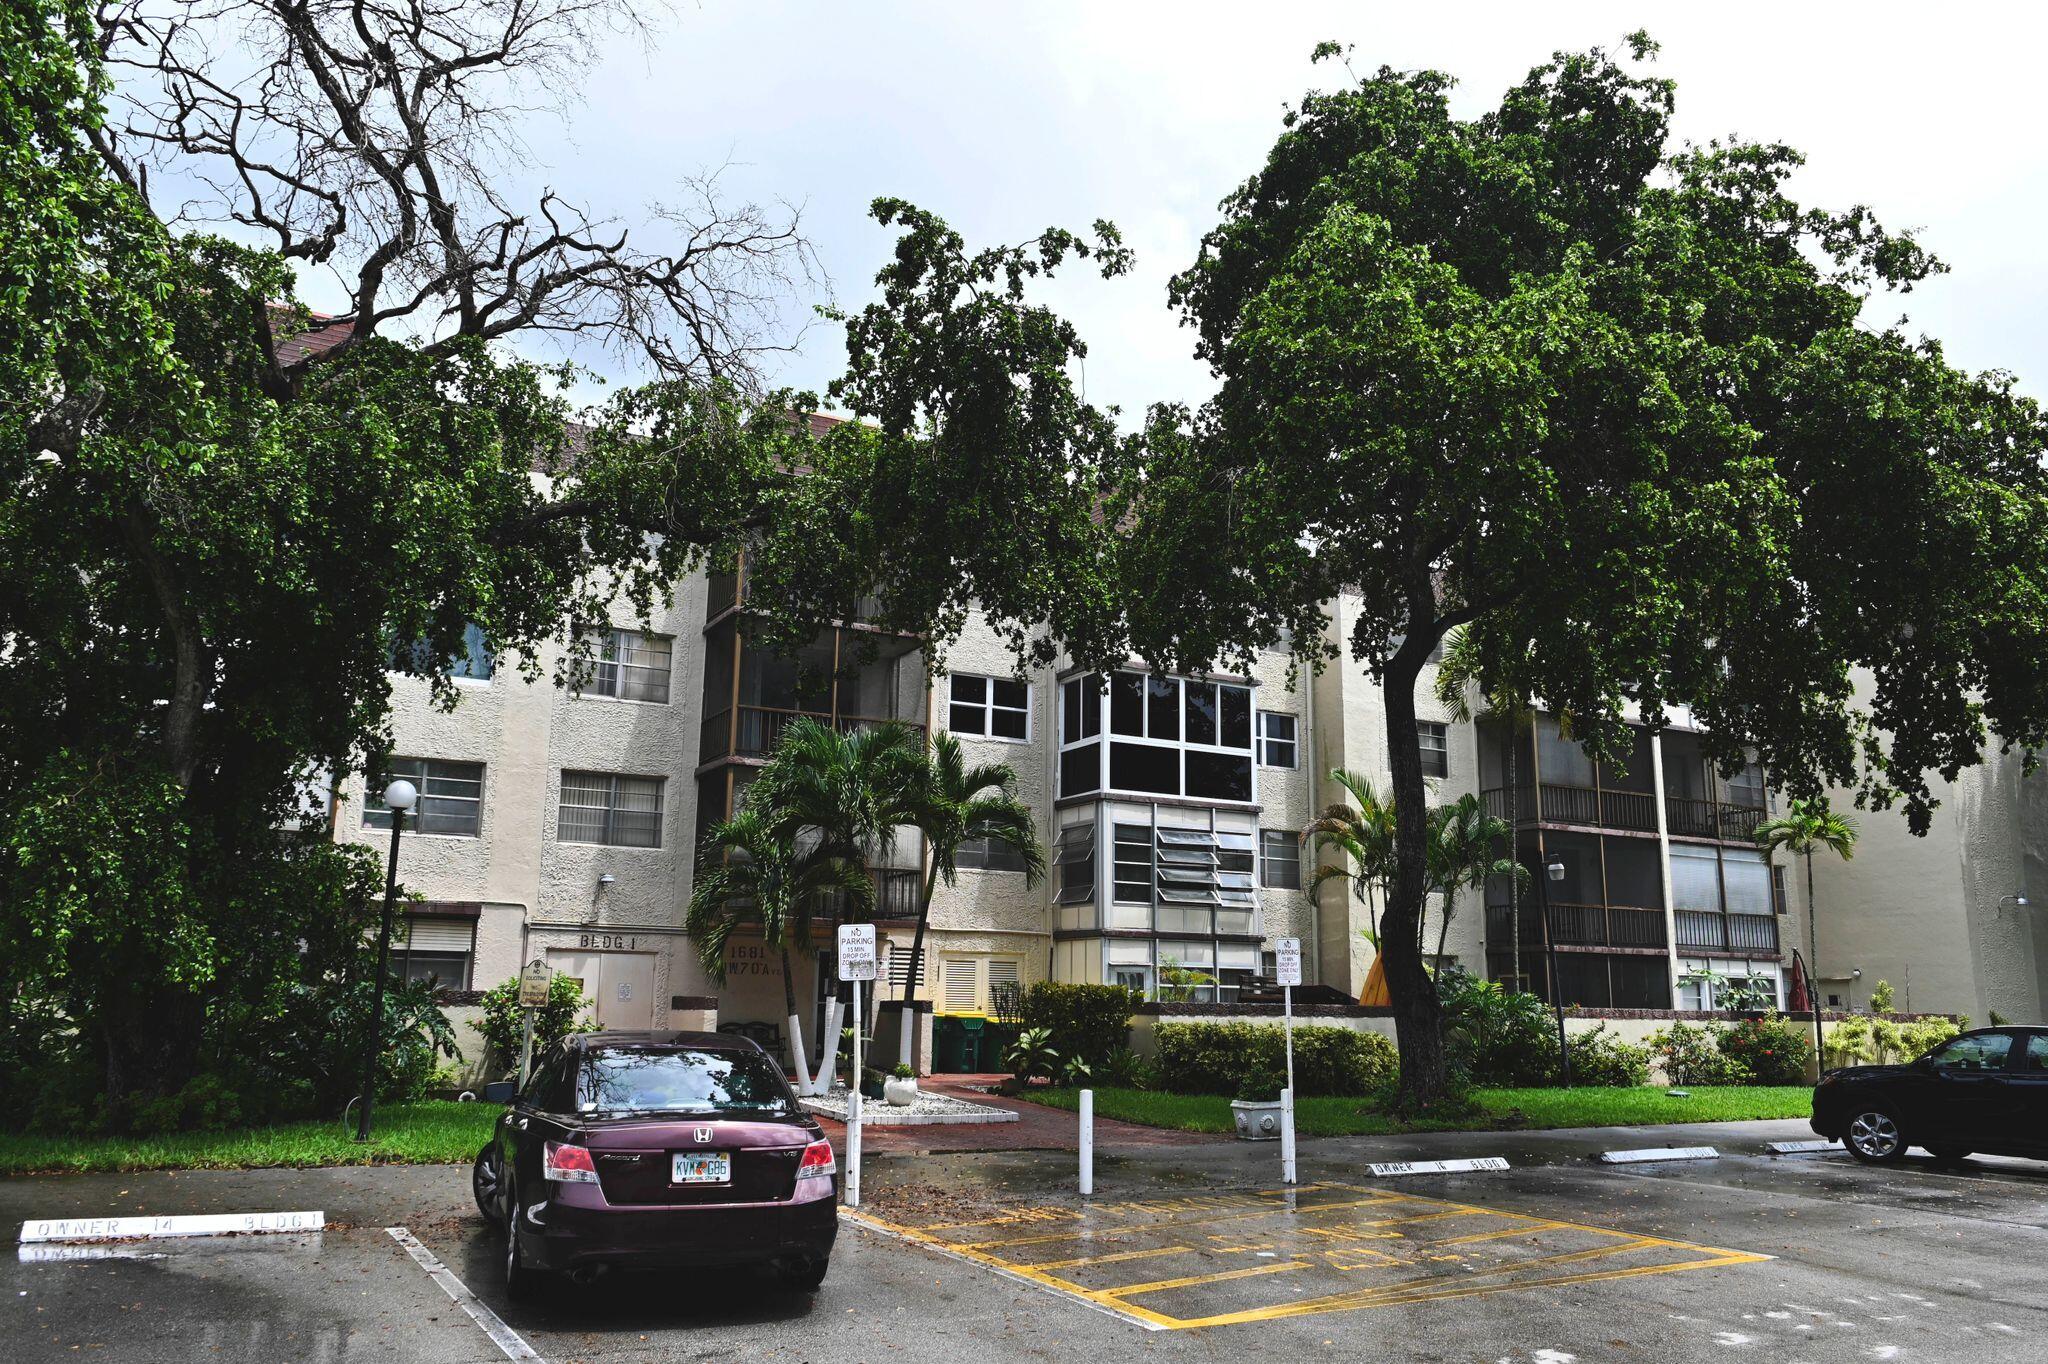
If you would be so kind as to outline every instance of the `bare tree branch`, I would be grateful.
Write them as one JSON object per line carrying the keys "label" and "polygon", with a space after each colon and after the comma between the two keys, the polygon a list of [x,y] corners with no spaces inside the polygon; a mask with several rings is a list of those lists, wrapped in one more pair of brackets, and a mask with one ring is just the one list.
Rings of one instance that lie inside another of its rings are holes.
{"label": "bare tree branch", "polygon": [[314,352],[325,356],[398,325],[432,345],[543,332],[650,363],[665,376],[753,383],[761,358],[791,343],[778,334],[789,295],[816,283],[820,270],[793,208],[724,203],[715,171],[686,181],[679,204],[650,206],[647,223],[631,229],[546,191],[530,205],[509,203],[506,187],[529,163],[519,136],[525,118],[564,110],[608,36],[647,37],[645,0],[103,0],[98,13],[102,50],[119,88],[97,146],[114,171],[140,190],[154,178],[200,192],[177,213],[183,220],[255,229],[283,256],[341,271],[351,300],[339,343]]}

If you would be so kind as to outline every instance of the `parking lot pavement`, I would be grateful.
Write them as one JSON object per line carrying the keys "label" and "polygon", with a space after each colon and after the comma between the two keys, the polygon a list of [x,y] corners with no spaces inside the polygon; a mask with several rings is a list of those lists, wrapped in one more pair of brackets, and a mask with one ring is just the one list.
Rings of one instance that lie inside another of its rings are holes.
{"label": "parking lot pavement", "polygon": [[1071,1155],[1022,1152],[874,1160],[865,1174],[875,1224],[848,1217],[824,1290],[807,1296],[750,1274],[620,1276],[525,1307],[506,1304],[495,1285],[499,1243],[470,1212],[457,1168],[71,1177],[0,1182],[0,1218],[116,1213],[323,1208],[334,1225],[324,1235],[149,1243],[104,1260],[9,1259],[0,1271],[0,1359],[493,1361],[508,1357],[382,1228],[403,1223],[539,1357],[549,1361],[819,1360],[941,1362],[1097,1359],[1385,1358],[1524,1364],[1726,1361],[2036,1361],[2048,1326],[2048,1167],[2008,1161],[1872,1170],[1837,1156],[1775,1158],[1726,1140],[1719,1160],[1604,1168],[1561,1146],[1552,1163],[1487,1174],[1373,1180],[1362,1167],[1385,1143],[1304,1143],[1304,1190],[1292,1200],[1260,1178],[1271,1148],[1194,1147],[1118,1162],[1089,1206],[1072,1195]]}

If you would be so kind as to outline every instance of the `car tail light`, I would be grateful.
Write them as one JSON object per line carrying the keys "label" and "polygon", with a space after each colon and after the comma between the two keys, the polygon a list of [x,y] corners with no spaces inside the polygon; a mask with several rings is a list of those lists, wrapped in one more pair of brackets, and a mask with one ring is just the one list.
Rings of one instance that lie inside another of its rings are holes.
{"label": "car tail light", "polygon": [[549,1141],[545,1145],[544,1174],[546,1179],[557,1182],[599,1183],[591,1152],[586,1148],[578,1145]]}
{"label": "car tail light", "polygon": [[836,1172],[834,1153],[829,1141],[820,1140],[809,1144],[803,1153],[797,1173],[797,1179],[832,1177]]}

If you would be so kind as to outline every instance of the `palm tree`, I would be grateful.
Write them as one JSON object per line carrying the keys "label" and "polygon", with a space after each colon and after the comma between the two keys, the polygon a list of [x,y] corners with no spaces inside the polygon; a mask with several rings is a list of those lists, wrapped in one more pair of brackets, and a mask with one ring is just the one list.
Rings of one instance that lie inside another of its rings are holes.
{"label": "palm tree", "polygon": [[[867,869],[868,892],[862,901],[839,900],[837,922],[856,922],[870,918],[878,896],[874,873],[891,852],[902,829],[913,822],[913,796],[924,761],[920,732],[895,720],[846,732],[806,716],[786,725],[769,760],[747,792],[748,808],[759,808],[777,837],[802,851]],[[836,993],[828,1004],[819,1067],[811,1087],[821,1088],[837,1068],[841,1008]]]}
{"label": "palm tree", "polygon": [[780,953],[792,1060],[799,1076],[800,1093],[811,1090],[790,954],[790,943],[810,944],[814,912],[826,897],[836,894],[859,906],[872,906],[873,882],[861,863],[817,851],[799,852],[795,842],[779,833],[767,811],[756,805],[715,826],[708,834],[684,924],[705,970],[721,986],[727,978],[726,947],[733,933],[751,925],[759,928],[765,943]]}
{"label": "palm tree", "polygon": [[[1480,690],[1483,707],[1477,718],[1502,721],[1508,828],[1510,840],[1519,822],[1519,760],[1521,735],[1533,730],[1536,712],[1527,695],[1510,685],[1500,685],[1491,690]],[[1435,681],[1435,695],[1454,721],[1463,723],[1475,717],[1468,697],[1480,680],[1480,659],[1477,637],[1468,625],[1455,631],[1447,640]],[[1510,879],[1511,979],[1514,990],[1522,988],[1519,898],[1521,876]]]}
{"label": "palm tree", "polygon": [[1313,840],[1317,854],[1334,848],[1343,859],[1335,864],[1318,865],[1303,890],[1311,905],[1317,905],[1320,888],[1327,880],[1349,880],[1354,898],[1368,907],[1370,929],[1366,935],[1377,951],[1377,919],[1374,891],[1383,893],[1393,872],[1395,816],[1392,801],[1381,797],[1368,778],[1351,770],[1333,769],[1329,778],[1351,795],[1353,804],[1333,803],[1303,831],[1303,841]]}
{"label": "palm tree", "polygon": [[967,765],[959,742],[952,734],[940,733],[915,780],[911,800],[912,822],[924,836],[931,860],[923,884],[903,1001],[900,1062],[913,1065],[916,1033],[914,1008],[930,911],[938,881],[955,884],[959,849],[969,840],[984,839],[1013,850],[1022,861],[1027,886],[1035,885],[1046,871],[1046,859],[1030,808],[1016,798],[1017,773],[1006,764]]}
{"label": "palm tree", "polygon": [[1824,847],[1846,861],[1851,858],[1859,835],[1853,822],[1846,816],[1830,811],[1825,802],[1795,799],[1788,802],[1786,814],[1759,824],[1752,836],[1770,852],[1782,851],[1805,858],[1808,931],[1808,991],[1813,1012],[1815,1065],[1822,1057],[1822,1020],[1817,978],[1817,908],[1814,901],[1813,852]]}
{"label": "palm tree", "polygon": [[1497,856],[1495,846],[1512,838],[1513,828],[1507,821],[1487,813],[1479,797],[1469,793],[1430,812],[1427,848],[1427,886],[1442,895],[1440,926],[1435,960],[1441,965],[1448,930],[1460,891],[1481,886],[1492,876],[1506,876],[1513,886],[1529,874],[1514,858]]}

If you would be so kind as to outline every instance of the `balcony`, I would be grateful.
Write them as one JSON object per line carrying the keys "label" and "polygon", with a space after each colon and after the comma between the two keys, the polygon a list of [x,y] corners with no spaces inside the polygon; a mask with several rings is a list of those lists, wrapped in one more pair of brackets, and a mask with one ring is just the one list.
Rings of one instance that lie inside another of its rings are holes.
{"label": "balcony", "polygon": [[[737,727],[734,723],[734,712],[730,707],[705,717],[700,730],[700,764],[729,756],[760,758],[769,756],[789,724],[799,717],[811,718],[847,733],[891,723],[887,718],[843,715],[836,717],[824,712],[742,705],[737,708]],[[909,720],[894,721],[914,730],[922,740],[926,726]]]}
{"label": "balcony", "polygon": [[[1648,793],[1551,784],[1546,782],[1539,787],[1520,787],[1516,794],[1515,816],[1521,823],[1543,822],[1654,833],[1656,829],[1655,799]],[[1503,787],[1485,792],[1489,812],[1501,818],[1509,818],[1509,791]]]}
{"label": "balcony", "polygon": [[[1660,910],[1554,902],[1550,907],[1551,942],[1561,946],[1665,948],[1664,916]],[[1545,941],[1540,905],[1525,899],[1520,906],[1520,939],[1525,948],[1542,945]],[[1487,938],[1495,946],[1511,938],[1513,926],[1508,905],[1490,905],[1487,910]]]}
{"label": "balcony", "polygon": [[[877,897],[872,917],[877,920],[914,920],[919,912],[922,892],[922,874],[914,868],[870,867],[870,871],[877,881]],[[848,909],[843,892],[832,892],[822,897],[816,917],[821,921],[839,916]]]}
{"label": "balcony", "polygon": [[1679,948],[1723,952],[1739,952],[1774,957],[1780,952],[1777,920],[1774,915],[1733,914],[1696,910],[1677,910],[1674,915]]}
{"label": "balcony", "polygon": [[[1537,787],[1522,786],[1516,792],[1514,816],[1523,825],[1539,822],[1652,833],[1657,829],[1655,797],[1650,793],[1548,784]],[[1674,836],[1750,842],[1756,827],[1768,817],[1765,809],[1669,794],[1665,798],[1669,834]],[[1510,817],[1509,789],[1497,788],[1484,792],[1489,814],[1505,819]]]}

